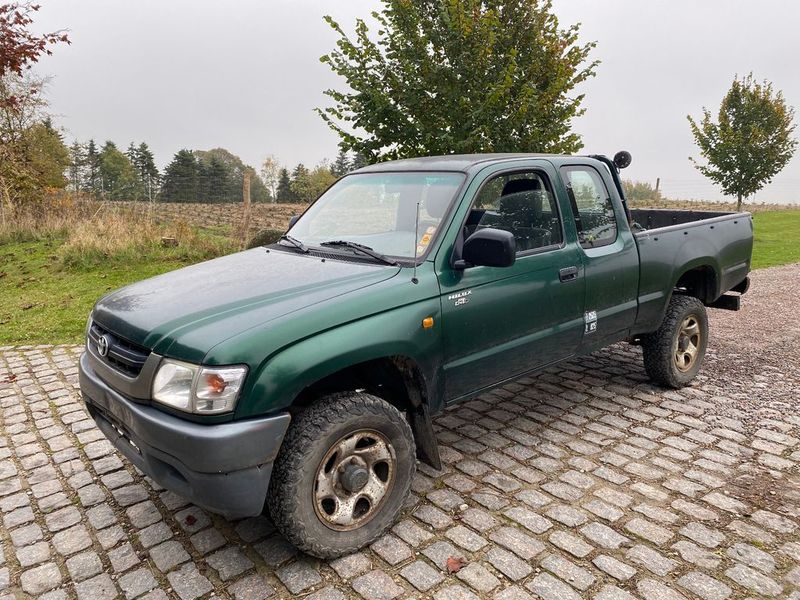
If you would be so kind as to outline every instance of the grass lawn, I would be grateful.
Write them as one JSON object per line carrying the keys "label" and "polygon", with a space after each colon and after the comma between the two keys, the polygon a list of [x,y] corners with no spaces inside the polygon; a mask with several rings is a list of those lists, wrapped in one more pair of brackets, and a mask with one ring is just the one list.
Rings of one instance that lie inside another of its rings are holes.
{"label": "grass lawn", "polygon": [[754,269],[800,262],[800,210],[791,210],[789,211],[768,211],[755,213],[753,217],[755,238],[752,265]]}
{"label": "grass lawn", "polygon": [[0,244],[0,345],[48,344],[82,342],[86,320],[95,301],[108,292],[133,282],[179,268],[200,260],[197,256],[169,248],[159,248],[139,256],[130,254],[102,261],[92,261],[76,266],[65,266],[59,255],[59,249],[65,241],[61,238]]}
{"label": "grass lawn", "polygon": [[[81,342],[86,319],[95,301],[108,292],[127,284],[184,266],[198,260],[198,256],[179,252],[169,248],[157,248],[144,255],[127,253],[118,257],[67,267],[59,257],[59,249],[65,240],[56,237],[44,240],[8,243],[0,246],[0,345]],[[755,242],[752,266],[757,269],[800,261],[800,210],[761,212],[755,214]],[[216,240],[224,239],[223,232],[205,230],[203,235]]]}

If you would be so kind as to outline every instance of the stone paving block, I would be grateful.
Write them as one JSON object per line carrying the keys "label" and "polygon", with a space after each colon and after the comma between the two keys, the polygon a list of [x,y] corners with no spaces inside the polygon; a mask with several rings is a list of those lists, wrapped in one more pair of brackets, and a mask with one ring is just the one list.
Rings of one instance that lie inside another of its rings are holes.
{"label": "stone paving block", "polygon": [[549,541],[556,546],[578,558],[586,557],[594,548],[583,540],[571,534],[561,531],[556,531],[549,536]]}
{"label": "stone paving block", "polygon": [[119,580],[119,584],[126,598],[135,598],[153,589],[158,585],[151,571],[146,568],[141,568],[123,575]]}
{"label": "stone paving block", "polygon": [[455,575],[475,590],[481,593],[486,594],[500,585],[500,580],[496,577],[480,563],[470,563]]}
{"label": "stone paving block", "polygon": [[301,559],[292,562],[280,568],[276,571],[276,575],[292,594],[297,594],[306,590],[316,585],[322,581],[319,573],[315,567],[307,560]]}
{"label": "stone paving block", "polygon": [[642,579],[637,584],[637,589],[642,596],[648,600],[687,600],[686,596],[667,586],[663,583],[650,579]]}
{"label": "stone paving block", "polygon": [[593,563],[598,569],[620,581],[626,581],[636,574],[636,569],[620,561],[613,557],[606,555],[599,555],[593,559]]}
{"label": "stone paving block", "polygon": [[103,566],[99,557],[93,550],[70,557],[66,561],[66,566],[73,582],[79,582],[99,574],[103,571]]}
{"label": "stone paving block", "polygon": [[574,587],[584,592],[590,588],[597,579],[589,571],[576,565],[558,554],[550,554],[543,559],[540,564],[542,567]]}
{"label": "stone paving block", "polygon": [[659,546],[665,544],[675,535],[671,531],[644,519],[636,517],[630,520],[625,524],[624,529],[632,534],[649,541]]}
{"label": "stone paving block", "polygon": [[237,576],[253,567],[253,562],[243,554],[239,548],[233,547],[228,547],[206,557],[207,564],[216,571],[222,581],[227,581]]}
{"label": "stone paving block", "polygon": [[644,545],[639,544],[634,546],[626,552],[626,558],[630,561],[640,564],[653,573],[662,577],[667,575],[678,568],[679,563]]}
{"label": "stone paving block", "polygon": [[425,592],[439,584],[444,580],[444,576],[438,571],[422,560],[417,560],[402,569],[399,574],[418,590],[421,592]]}
{"label": "stone paving block", "polygon": [[725,575],[730,579],[745,588],[758,595],[766,597],[777,597],[782,593],[783,587],[780,583],[753,569],[745,565],[738,563],[725,571]]}
{"label": "stone paving block", "polygon": [[35,565],[50,560],[51,556],[50,548],[47,542],[42,541],[17,549],[16,552],[17,559],[23,568]]}
{"label": "stone paving block", "polygon": [[162,573],[166,573],[182,563],[187,561],[191,558],[179,541],[170,540],[149,549],[149,554],[154,564]]}
{"label": "stone paving block", "polygon": [[23,590],[27,593],[35,596],[59,586],[62,580],[61,574],[57,566],[53,563],[49,563],[26,570],[20,576],[20,584]]}
{"label": "stone paving block", "polygon": [[175,593],[182,600],[193,600],[208,593],[213,590],[213,586],[208,579],[201,574],[193,563],[187,563],[179,569],[168,574],[167,578]]}
{"label": "stone paving block", "polygon": [[463,526],[460,525],[448,530],[445,534],[448,538],[459,546],[471,552],[476,552],[484,547],[488,544],[487,540]]}
{"label": "stone paving block", "polygon": [[486,555],[487,561],[497,570],[513,581],[518,581],[524,578],[531,573],[533,569],[529,566],[528,562],[521,559],[512,553],[500,548],[492,547]]}
{"label": "stone paving block", "polygon": [[84,525],[80,524],[54,534],[52,541],[53,546],[58,553],[66,556],[87,548],[93,543]]}
{"label": "stone paving block", "polygon": [[[254,574],[240,579],[228,587],[228,592],[232,595],[235,600],[264,600],[275,593],[275,589],[259,574]],[[305,597],[307,600],[314,597],[314,595]],[[331,600],[337,600],[335,596],[330,596]]]}
{"label": "stone paving block", "polygon": [[518,529],[507,527],[501,527],[495,531],[490,535],[490,539],[495,542],[513,552],[525,560],[530,560],[542,552],[545,548],[544,544],[538,540]]}
{"label": "stone paving block", "polygon": [[391,565],[396,565],[412,557],[412,552],[409,546],[394,535],[388,534],[380,538],[369,547],[384,560]]}
{"label": "stone paving block", "polygon": [[118,592],[116,587],[110,577],[106,574],[100,574],[75,586],[75,591],[79,600],[111,600],[118,597]]}
{"label": "stone paving block", "polygon": [[678,585],[705,600],[724,600],[730,596],[733,591],[728,585],[701,572],[693,571],[676,580]]}
{"label": "stone paving block", "polygon": [[391,577],[386,572],[378,570],[373,570],[353,580],[351,585],[355,591],[367,600],[391,600],[398,597],[403,594],[403,588],[397,585]]}
{"label": "stone paving block", "polygon": [[577,593],[565,583],[547,573],[541,573],[534,578],[526,587],[544,600],[581,600],[581,595]]}

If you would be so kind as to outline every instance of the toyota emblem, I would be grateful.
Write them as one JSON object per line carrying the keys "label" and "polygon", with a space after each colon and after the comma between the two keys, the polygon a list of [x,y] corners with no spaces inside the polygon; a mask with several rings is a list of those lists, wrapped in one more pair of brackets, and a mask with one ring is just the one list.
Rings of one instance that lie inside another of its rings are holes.
{"label": "toyota emblem", "polygon": [[111,342],[111,338],[107,335],[102,335],[98,340],[97,344],[97,348],[99,355],[103,357],[107,356]]}

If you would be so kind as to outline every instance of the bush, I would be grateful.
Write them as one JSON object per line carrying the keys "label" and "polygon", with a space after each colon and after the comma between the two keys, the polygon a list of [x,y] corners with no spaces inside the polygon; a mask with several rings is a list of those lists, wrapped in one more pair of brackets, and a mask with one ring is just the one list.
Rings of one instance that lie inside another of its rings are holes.
{"label": "bush", "polygon": [[276,243],[285,232],[281,230],[271,229],[262,229],[253,236],[250,239],[247,244],[247,248],[249,249],[261,246],[265,246],[271,244]]}

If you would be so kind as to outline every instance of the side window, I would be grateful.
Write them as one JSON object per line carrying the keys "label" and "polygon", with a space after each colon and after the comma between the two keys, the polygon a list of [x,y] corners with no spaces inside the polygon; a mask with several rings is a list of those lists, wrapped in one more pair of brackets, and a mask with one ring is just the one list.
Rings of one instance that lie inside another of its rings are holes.
{"label": "side window", "polygon": [[613,243],[617,237],[617,225],[612,203],[607,189],[598,172],[589,167],[563,167],[562,172],[562,177],[567,190],[577,226],[579,242],[583,248],[590,248],[604,246]]}
{"label": "side window", "polygon": [[508,231],[515,235],[517,254],[561,243],[563,238],[561,223],[551,186],[544,175],[535,171],[498,176],[486,183],[479,193],[472,207],[466,225],[465,235],[468,236],[478,229],[489,227]]}

